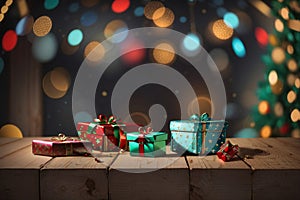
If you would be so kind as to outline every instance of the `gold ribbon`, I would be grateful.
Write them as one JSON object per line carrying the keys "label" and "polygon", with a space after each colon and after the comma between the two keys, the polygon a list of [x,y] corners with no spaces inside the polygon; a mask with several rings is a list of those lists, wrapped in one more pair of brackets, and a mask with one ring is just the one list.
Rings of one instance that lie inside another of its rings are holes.
{"label": "gold ribbon", "polygon": [[51,140],[53,141],[57,141],[61,142],[66,141],[71,141],[76,140],[70,137],[66,137],[65,134],[61,133],[59,133],[58,136],[52,137]]}

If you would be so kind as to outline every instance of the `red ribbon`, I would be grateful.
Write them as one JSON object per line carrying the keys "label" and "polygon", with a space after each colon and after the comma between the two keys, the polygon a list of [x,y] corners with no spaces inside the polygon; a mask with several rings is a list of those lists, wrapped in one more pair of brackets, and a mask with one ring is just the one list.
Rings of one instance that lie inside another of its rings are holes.
{"label": "red ribbon", "polygon": [[94,119],[94,123],[95,122],[102,124],[115,124],[117,120],[116,119],[114,116],[110,116],[107,120],[107,117],[104,115],[101,114],[97,117],[99,118]]}
{"label": "red ribbon", "polygon": [[146,140],[145,137],[145,135],[150,133],[154,130],[150,127],[149,126],[146,130],[144,127],[139,127],[138,132],[139,130],[140,134],[139,133],[137,141],[139,144],[139,154],[142,156],[144,156],[144,144]]}

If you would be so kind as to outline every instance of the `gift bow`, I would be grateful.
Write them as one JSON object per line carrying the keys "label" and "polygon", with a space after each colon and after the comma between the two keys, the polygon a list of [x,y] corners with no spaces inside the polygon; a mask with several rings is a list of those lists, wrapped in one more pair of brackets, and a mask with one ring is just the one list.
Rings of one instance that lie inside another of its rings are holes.
{"label": "gift bow", "polygon": [[195,114],[191,115],[190,120],[196,120],[203,121],[207,121],[211,120],[211,119],[208,114],[209,113],[204,113],[200,116],[197,114]]}
{"label": "gift bow", "polygon": [[58,136],[54,137],[51,138],[52,141],[57,141],[61,142],[66,141],[73,141],[74,139],[70,137],[66,137],[65,134],[61,133],[59,133]]}
{"label": "gift bow", "polygon": [[140,134],[138,136],[137,141],[139,144],[139,152],[142,157],[144,154],[144,144],[147,140],[146,141],[145,135],[146,135],[152,132],[154,130],[150,127],[146,128],[146,129],[143,127],[139,127],[138,130]]}
{"label": "gift bow", "polygon": [[104,115],[102,115],[100,114],[97,119],[96,117],[94,120],[94,122],[96,122],[100,124],[116,124],[117,119],[113,116],[111,116],[107,119],[108,118]]}

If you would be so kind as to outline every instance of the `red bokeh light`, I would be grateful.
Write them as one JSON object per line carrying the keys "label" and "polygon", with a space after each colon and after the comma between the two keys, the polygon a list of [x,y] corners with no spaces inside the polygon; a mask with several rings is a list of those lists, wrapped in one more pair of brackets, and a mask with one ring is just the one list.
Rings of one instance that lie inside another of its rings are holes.
{"label": "red bokeh light", "polygon": [[256,39],[260,45],[265,46],[268,44],[268,34],[263,28],[257,27],[255,29],[255,35]]}
{"label": "red bokeh light", "polygon": [[6,51],[10,51],[14,49],[17,43],[18,38],[16,32],[12,30],[8,30],[4,35],[2,39],[2,48]]}
{"label": "red bokeh light", "polygon": [[129,8],[130,4],[130,0],[115,0],[112,4],[111,9],[112,7],[112,11],[116,13],[120,13],[124,12]]}
{"label": "red bokeh light", "polygon": [[[135,65],[141,62],[142,62],[146,55],[146,51],[143,44],[141,42],[134,39],[130,39],[121,47],[122,51],[122,60],[127,64],[131,65]],[[124,52],[129,52],[127,53]]]}

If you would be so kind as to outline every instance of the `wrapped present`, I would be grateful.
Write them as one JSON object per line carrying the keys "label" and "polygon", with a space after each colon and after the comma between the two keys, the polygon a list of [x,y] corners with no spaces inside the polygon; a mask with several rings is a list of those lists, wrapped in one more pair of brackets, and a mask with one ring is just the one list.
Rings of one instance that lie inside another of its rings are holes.
{"label": "wrapped present", "polygon": [[219,158],[220,159],[224,161],[230,161],[239,151],[239,146],[237,144],[233,145],[230,141],[226,141],[226,143],[225,143],[221,146],[219,152],[218,150],[217,155]]}
{"label": "wrapped present", "polygon": [[129,143],[129,147],[130,155],[135,156],[155,157],[160,156],[164,156],[166,153],[166,141],[168,138],[168,134],[163,132],[153,132],[151,128],[149,126],[146,130],[141,127],[140,127],[138,132],[127,133],[126,137]]}
{"label": "wrapped present", "polygon": [[212,120],[207,113],[203,113],[200,117],[197,115],[192,115],[189,120],[174,120],[170,122],[171,138],[171,150],[177,152],[182,152],[180,153],[186,152],[188,153],[205,155],[210,154],[215,154],[219,150],[221,145],[224,144],[226,137],[226,129],[228,125],[227,121],[221,120]]}
{"label": "wrapped present", "polygon": [[124,134],[122,130],[119,128],[119,124],[116,123],[116,119],[112,116],[107,119],[104,115],[99,115],[97,119],[94,120],[94,122],[81,122],[77,123],[77,130],[78,134],[81,139],[90,141],[92,144],[93,149],[103,151],[116,151],[118,150],[119,142],[120,135]]}
{"label": "wrapped present", "polygon": [[81,155],[85,155],[89,154],[92,150],[92,146],[91,142],[87,141],[82,141],[78,138],[75,138],[67,137],[63,134],[59,134],[58,137],[52,137],[51,139],[45,140],[33,140],[32,143],[32,153],[37,155],[58,156],[70,156]]}

